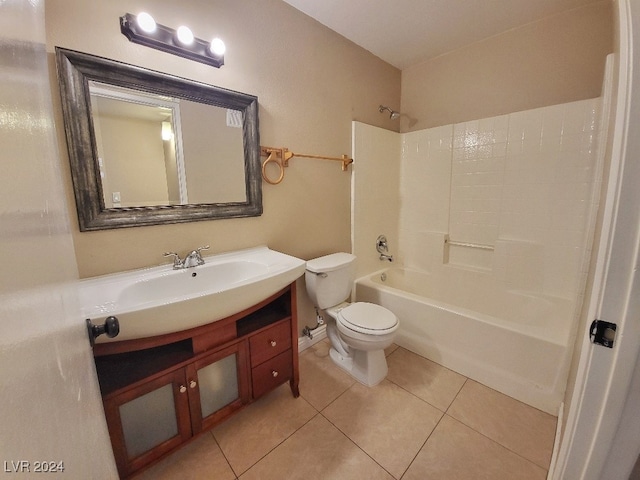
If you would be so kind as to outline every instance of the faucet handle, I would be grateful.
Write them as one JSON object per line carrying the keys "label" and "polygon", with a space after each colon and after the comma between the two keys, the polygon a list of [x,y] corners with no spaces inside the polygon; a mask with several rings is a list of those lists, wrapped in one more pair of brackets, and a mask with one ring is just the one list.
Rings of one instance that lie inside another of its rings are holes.
{"label": "faucet handle", "polygon": [[384,253],[388,252],[388,245],[386,236],[382,235],[381,235],[377,238],[376,243],[376,248],[378,252],[379,253]]}
{"label": "faucet handle", "polygon": [[204,264],[204,260],[200,252],[203,250],[207,250],[211,247],[208,245],[204,246],[202,246],[197,248],[194,252],[195,252],[195,256],[197,260],[197,264],[200,265]]}
{"label": "faucet handle", "polygon": [[183,264],[183,262],[180,258],[178,254],[174,252],[166,252],[162,255],[165,257],[173,257],[173,265],[174,269],[181,268]]}
{"label": "faucet handle", "polygon": [[[189,267],[198,265],[203,265],[205,262],[200,252],[203,250],[207,250],[211,247],[208,245],[202,246],[197,248],[190,253],[185,261],[186,266]],[[195,260],[195,264],[193,263]]]}
{"label": "faucet handle", "polygon": [[197,248],[196,251],[197,253],[201,253],[199,252],[203,250],[208,250],[210,247],[210,245],[205,245],[207,246],[202,246]]}

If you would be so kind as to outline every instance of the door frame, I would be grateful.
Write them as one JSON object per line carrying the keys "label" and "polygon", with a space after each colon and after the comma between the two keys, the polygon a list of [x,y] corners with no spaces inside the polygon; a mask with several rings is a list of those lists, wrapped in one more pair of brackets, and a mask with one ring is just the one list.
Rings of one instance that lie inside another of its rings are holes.
{"label": "door frame", "polygon": [[[634,58],[633,51],[640,51],[639,25],[640,19],[640,0],[619,0],[614,2],[617,27],[618,79],[611,142],[611,163],[599,247],[594,267],[594,280],[590,295],[586,328],[582,332],[582,347],[572,401],[568,411],[566,428],[561,442],[557,461],[548,474],[550,479],[599,480],[606,469],[606,478],[627,479],[640,450],[640,438],[637,434],[631,439],[624,433],[630,422],[639,423],[640,407],[636,402],[630,402],[631,386],[640,348],[640,275],[638,265],[640,219],[640,137],[630,129],[640,120],[640,78],[632,73],[640,68],[640,59]],[[593,319],[601,319],[618,324],[615,343],[611,349],[590,343],[588,331]]]}

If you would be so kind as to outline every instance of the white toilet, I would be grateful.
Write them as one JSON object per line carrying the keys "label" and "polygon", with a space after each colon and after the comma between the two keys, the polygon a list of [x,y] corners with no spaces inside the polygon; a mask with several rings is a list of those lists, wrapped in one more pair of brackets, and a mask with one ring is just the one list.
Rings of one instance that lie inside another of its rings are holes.
{"label": "white toilet", "polygon": [[333,361],[360,382],[368,386],[374,386],[386,377],[388,369],[384,351],[392,342],[399,325],[397,317],[389,310],[381,306],[364,302],[349,303],[345,301],[350,295],[355,275],[355,256],[347,253],[335,253],[307,261],[305,276],[307,292],[316,307],[325,311],[332,318],[327,323],[327,334],[331,343],[330,355]]}

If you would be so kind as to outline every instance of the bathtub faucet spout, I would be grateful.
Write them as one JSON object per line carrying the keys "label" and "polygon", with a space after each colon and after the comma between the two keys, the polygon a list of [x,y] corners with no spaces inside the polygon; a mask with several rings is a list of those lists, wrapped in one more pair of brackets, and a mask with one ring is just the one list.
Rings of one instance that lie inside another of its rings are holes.
{"label": "bathtub faucet spout", "polygon": [[380,258],[381,262],[382,261],[386,260],[390,262],[393,262],[393,255],[389,255],[382,253],[381,253],[379,258]]}

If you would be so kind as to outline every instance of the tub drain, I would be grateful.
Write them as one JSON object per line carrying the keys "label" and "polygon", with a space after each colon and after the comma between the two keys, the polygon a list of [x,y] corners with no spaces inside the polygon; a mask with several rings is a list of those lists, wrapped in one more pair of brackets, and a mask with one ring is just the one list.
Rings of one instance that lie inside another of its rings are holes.
{"label": "tub drain", "polygon": [[387,280],[387,275],[386,273],[382,273],[380,277],[383,282]]}

